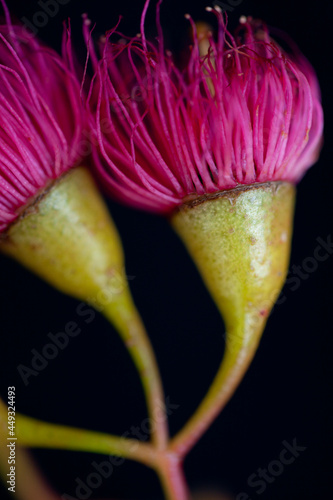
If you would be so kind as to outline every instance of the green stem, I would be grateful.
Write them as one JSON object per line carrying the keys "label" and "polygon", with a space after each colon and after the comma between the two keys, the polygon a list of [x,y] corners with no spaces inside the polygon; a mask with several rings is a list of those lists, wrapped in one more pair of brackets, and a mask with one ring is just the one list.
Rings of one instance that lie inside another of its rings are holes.
{"label": "green stem", "polygon": [[[147,333],[130,295],[129,291],[123,290],[117,301],[106,305],[101,311],[113,324],[117,329],[136,367],[144,390],[150,422],[152,442],[157,450],[163,450],[167,448],[169,437],[164,394],[161,378],[153,349]],[[116,312],[114,305],[116,302]]]}
{"label": "green stem", "polygon": [[82,429],[78,429],[60,425],[47,423],[28,417],[21,415],[17,415],[17,435],[18,441],[21,446],[42,448],[48,448],[81,451],[120,456],[129,459],[137,461],[149,466],[155,462],[156,454],[152,445],[135,440]]}
{"label": "green stem", "polygon": [[[178,455],[168,450],[157,450],[153,444],[144,443],[134,439],[130,439],[82,429],[78,429],[60,425],[48,423],[16,413],[16,432],[18,456],[22,465],[21,480],[18,486],[19,496],[24,500],[35,500],[39,498],[46,500],[53,500],[57,498],[41,476],[29,456],[18,447],[46,448],[90,452],[108,455],[115,455],[139,462],[155,470],[159,477],[167,500],[189,500],[189,493],[182,469],[182,462]],[[0,432],[1,442],[6,443],[7,427],[7,407],[0,399]],[[0,451],[0,470],[5,471],[6,462],[2,447]],[[25,486],[22,490],[23,485],[22,479],[23,477]]]}
{"label": "green stem", "polygon": [[[18,445],[25,447],[48,448],[91,452],[109,455],[115,455],[140,462],[150,467],[155,464],[157,454],[152,445],[135,440],[111,435],[103,433],[54,424],[48,423],[16,413],[16,435]],[[0,423],[1,435],[5,437],[7,422],[7,408],[4,403],[0,400]]]}
{"label": "green stem", "polygon": [[239,344],[237,336],[231,335],[227,344],[225,354],[211,387],[196,411],[183,428],[172,440],[170,446],[170,450],[182,457],[184,457],[208,429],[212,423],[222,410],[229,400],[242,379],[252,361],[260,340],[260,333],[255,338],[247,339],[247,342]]}

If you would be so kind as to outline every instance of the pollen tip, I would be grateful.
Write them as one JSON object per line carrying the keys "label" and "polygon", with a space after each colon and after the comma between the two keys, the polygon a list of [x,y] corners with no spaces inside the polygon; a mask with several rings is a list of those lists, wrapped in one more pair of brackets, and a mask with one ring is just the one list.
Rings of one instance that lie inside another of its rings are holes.
{"label": "pollen tip", "polygon": [[240,16],[239,21],[241,24],[245,24],[247,21],[247,17],[245,15],[241,15],[243,16]]}
{"label": "pollen tip", "polygon": [[214,8],[217,12],[222,13],[222,8],[218,5],[214,5]]}
{"label": "pollen tip", "polygon": [[137,38],[141,38],[142,34],[141,36],[141,33],[137,33],[136,36]]}
{"label": "pollen tip", "polygon": [[191,19],[191,18],[190,14],[187,13],[183,16],[187,19]]}
{"label": "pollen tip", "polygon": [[213,8],[209,6],[208,5],[205,9],[206,11],[211,12],[213,11]]}

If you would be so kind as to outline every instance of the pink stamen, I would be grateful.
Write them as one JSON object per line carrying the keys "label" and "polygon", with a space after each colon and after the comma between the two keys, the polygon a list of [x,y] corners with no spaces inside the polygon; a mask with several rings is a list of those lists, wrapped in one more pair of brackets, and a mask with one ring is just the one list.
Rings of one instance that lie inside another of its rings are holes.
{"label": "pink stamen", "polygon": [[0,26],[0,232],[5,231],[37,194],[53,180],[57,178],[80,161],[81,157],[82,133],[86,120],[80,92],[80,83],[75,75],[70,38],[70,24],[63,38],[63,59],[52,50],[45,47],[36,39],[28,36],[20,25],[12,25],[8,10],[3,0],[1,0],[5,13],[7,24]]}
{"label": "pink stamen", "polygon": [[[316,160],[321,142],[323,123],[318,84],[313,70],[304,57],[295,51],[289,56],[270,38],[268,29],[262,22],[243,17],[233,37],[227,29],[227,19],[217,7],[208,9],[216,16],[218,24],[217,40],[207,35],[209,48],[207,54],[201,56],[196,28],[190,15],[186,15],[192,27],[193,41],[185,68],[181,70],[175,64],[171,54],[165,50],[160,18],[161,0],[157,3],[156,18],[158,41],[156,45],[147,41],[144,28],[148,8],[151,2],[146,0],[140,24],[140,37],[125,38],[126,49],[108,38],[103,50],[99,78],[95,78],[89,101],[91,111],[95,114],[99,137],[94,152],[96,170],[106,188],[117,199],[141,208],[161,213],[171,213],[190,194],[204,194],[262,182],[283,180],[295,183]],[[112,133],[103,133],[98,121],[109,122]],[[137,95],[132,89],[140,89]]]}

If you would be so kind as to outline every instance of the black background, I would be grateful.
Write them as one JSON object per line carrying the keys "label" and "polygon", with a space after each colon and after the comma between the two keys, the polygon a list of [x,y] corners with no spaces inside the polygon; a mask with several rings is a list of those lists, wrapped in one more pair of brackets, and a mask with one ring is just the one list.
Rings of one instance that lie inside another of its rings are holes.
{"label": "black background", "polygon": [[[286,284],[283,303],[276,306],[270,318],[257,355],[242,384],[220,417],[190,454],[184,464],[190,488],[209,486],[235,495],[245,490],[252,499],[314,500],[332,498],[332,364],[333,260],[332,256],[302,281],[295,292]],[[76,315],[77,302],[57,292],[14,262],[0,257],[1,349],[1,393],[4,398],[8,386],[17,386],[17,406],[20,412],[49,421],[121,434],[134,425],[139,425],[146,416],[140,384],[130,360],[115,332],[100,315],[88,326]],[[181,405],[170,418],[171,433],[175,433],[185,422],[203,397],[217,369],[223,348],[223,324],[190,259],[164,219],[108,203],[122,236],[133,295],[147,326],[159,361],[166,392],[172,402]],[[259,17],[289,33],[296,41],[315,67],[321,84],[326,121],[325,144],[320,160],[299,184],[291,265],[303,265],[304,259],[313,256],[317,236],[326,240],[332,233],[332,94],[332,4],[328,1],[311,2],[280,0],[275,2],[244,0],[229,13],[231,27],[242,14]],[[144,0],[115,2],[71,0],[39,31],[40,38],[59,48],[62,21],[69,16],[73,18],[74,36],[80,41],[80,14],[85,11],[96,22],[101,33],[115,24],[119,14],[123,14],[122,32],[136,34]],[[39,451],[33,453],[49,481],[58,492],[75,496],[75,478],[84,480],[92,471],[92,460],[102,461],[103,456],[49,450]],[[140,465],[126,461],[94,494],[94,498],[157,500],[163,498],[155,474]],[[61,331],[70,320],[78,321],[83,332],[43,371],[25,387],[17,371],[17,364],[29,365],[32,349],[41,350],[47,341],[47,333]],[[189,11],[195,19],[212,19],[205,11],[207,0],[164,0],[162,22],[172,50],[179,49],[188,27],[183,15]],[[279,457],[283,440],[294,440],[308,448],[259,496],[246,483],[250,475]],[[35,1],[15,1],[8,3],[16,17],[31,19],[41,9]],[[154,26],[154,10],[152,6],[146,26]],[[8,498],[2,486],[0,498]]]}

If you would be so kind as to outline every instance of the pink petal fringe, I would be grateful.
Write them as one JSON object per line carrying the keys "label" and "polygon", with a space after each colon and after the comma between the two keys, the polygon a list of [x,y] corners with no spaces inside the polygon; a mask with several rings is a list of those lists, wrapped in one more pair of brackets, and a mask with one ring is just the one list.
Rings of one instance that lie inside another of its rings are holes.
{"label": "pink petal fringe", "polygon": [[23,27],[11,24],[7,8],[2,1],[6,16],[6,24],[0,26],[0,232],[6,230],[9,224],[14,221],[27,204],[54,179],[60,176],[80,160],[81,138],[85,120],[80,90],[80,84],[75,76],[72,65],[70,34],[69,28],[64,34],[62,59],[57,53],[41,44],[37,39],[27,33]]}
{"label": "pink petal fringe", "polygon": [[233,188],[240,185],[282,180],[296,183],[317,159],[322,140],[323,118],[319,89],[314,71],[306,59],[297,51],[287,55],[270,37],[266,25],[250,18],[243,20],[233,37],[227,30],[226,22],[220,10],[213,10],[218,20],[218,35],[216,40],[211,36],[209,40],[210,49],[206,56],[200,56],[198,38],[195,25],[188,15],[194,31],[194,43],[184,70],[178,69],[171,55],[164,50],[163,37],[159,18],[160,0],[157,7],[158,46],[146,41],[144,27],[145,17],[150,2],[147,0],[141,19],[141,36],[112,43],[110,39],[118,27],[107,34],[89,98],[89,105],[95,115],[93,156],[97,173],[102,183],[114,198],[133,206],[159,213],[169,214],[189,195],[200,195]]}

